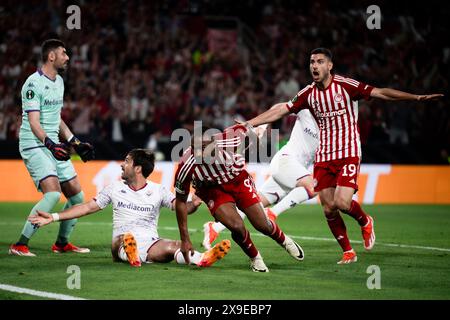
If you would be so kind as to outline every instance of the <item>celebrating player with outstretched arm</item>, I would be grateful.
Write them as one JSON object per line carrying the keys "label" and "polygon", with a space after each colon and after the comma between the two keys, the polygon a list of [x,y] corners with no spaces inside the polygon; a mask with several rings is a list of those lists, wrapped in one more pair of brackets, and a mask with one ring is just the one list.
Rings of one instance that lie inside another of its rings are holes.
{"label": "celebrating player with outstretched arm", "polygon": [[[270,163],[270,176],[261,187],[258,191],[258,195],[266,211],[267,216],[273,221],[283,212],[303,202],[316,196],[314,190],[312,174],[312,167],[315,152],[319,143],[318,136],[319,129],[314,119],[309,110],[305,109],[297,113],[295,123],[291,133],[289,141],[275,154]],[[219,233],[225,229],[225,226],[219,222],[213,222],[211,221],[204,224],[204,238],[202,244],[207,250],[218,236]],[[260,137],[265,130],[264,125],[254,129]],[[245,219],[245,214],[238,209],[239,215]],[[274,204],[271,208],[267,207]]]}
{"label": "celebrating player with outstretched arm", "polygon": [[[21,156],[38,190],[43,193],[43,197],[31,210],[30,214],[34,214],[37,210],[50,211],[59,200],[62,192],[67,199],[64,209],[83,202],[83,193],[76,173],[70,160],[70,147],[74,148],[84,162],[94,159],[94,148],[88,143],[82,143],[75,137],[61,118],[61,110],[63,106],[64,86],[63,78],[58,74],[67,68],[69,57],[66,52],[64,43],[56,39],[51,39],[44,42],[41,49],[43,62],[43,67],[28,77],[22,88],[22,123],[19,136],[19,148]],[[56,253],[71,251],[81,253],[89,252],[88,248],[78,248],[69,242],[69,237],[76,223],[76,219],[61,222],[58,235],[55,243],[52,247],[52,251]],[[28,243],[30,239],[37,230],[28,220],[24,226],[18,242],[10,246],[9,253],[20,256],[36,256],[29,251]],[[67,142],[59,143],[59,137],[60,136]]]}
{"label": "celebrating player with outstretched arm", "polygon": [[187,227],[187,216],[186,199],[192,182],[198,196],[205,202],[214,218],[230,230],[233,239],[242,249],[250,259],[251,268],[255,272],[269,272],[261,255],[251,240],[250,235],[237,211],[237,208],[245,213],[254,227],[262,233],[270,237],[286,250],[291,256],[298,260],[303,260],[304,256],[302,248],[294,241],[290,237],[286,236],[275,222],[268,219],[265,214],[252,179],[245,169],[245,159],[237,150],[243,146],[243,139],[252,130],[242,125],[235,125],[216,135],[208,135],[208,130],[203,137],[194,137],[191,147],[186,150],[177,169],[175,181],[177,218],[182,242],[181,250],[187,259],[189,259],[189,252],[193,250]]}
{"label": "celebrating player with outstretched arm", "polygon": [[374,223],[373,218],[364,212],[358,202],[352,199],[353,194],[358,190],[357,180],[359,172],[361,157],[361,149],[358,125],[358,100],[362,99],[377,98],[387,100],[413,100],[422,101],[440,98],[443,94],[419,95],[388,88],[377,88],[358,81],[330,73],[333,67],[332,54],[328,49],[318,48],[311,51],[310,62],[310,72],[313,79],[313,83],[304,88],[290,101],[286,104],[281,104],[267,111],[248,121],[249,124],[255,126],[276,121],[289,113],[297,113],[303,109],[309,109],[318,123],[320,130],[319,134],[320,144],[316,152],[314,168],[315,190],[319,194],[324,212],[329,226],[333,234],[344,251],[343,257],[337,264],[345,264],[357,261],[357,255],[350,244],[343,219],[340,215],[339,211],[347,214],[354,218],[361,227],[365,249],[371,250],[375,242]]}
{"label": "celebrating player with outstretched arm", "polygon": [[[141,262],[169,262],[173,260],[180,264],[186,264],[186,261],[180,251],[180,241],[163,239],[158,237],[157,226],[161,207],[173,209],[174,195],[159,184],[145,180],[153,172],[155,156],[152,152],[142,149],[134,149],[128,153],[122,165],[122,181],[115,182],[106,187],[91,201],[73,207],[60,213],[51,214],[40,211],[36,214],[29,217],[30,222],[39,226],[45,225],[55,221],[73,219],[99,211],[111,203],[113,207],[113,224],[112,255],[114,261],[125,261],[136,267],[141,266]],[[230,240],[223,240],[211,249],[203,253],[195,251],[189,262],[201,267],[209,267],[218,260],[224,257],[230,248]],[[187,203],[187,212],[193,213],[201,203],[201,199],[193,198],[193,200]]]}

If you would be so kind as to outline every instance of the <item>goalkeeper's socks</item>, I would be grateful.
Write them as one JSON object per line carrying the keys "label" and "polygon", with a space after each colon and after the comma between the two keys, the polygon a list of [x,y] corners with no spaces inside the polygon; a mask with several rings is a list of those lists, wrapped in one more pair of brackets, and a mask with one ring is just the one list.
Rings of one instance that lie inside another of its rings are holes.
{"label": "goalkeeper's socks", "polygon": [[241,247],[245,254],[251,258],[257,257],[258,251],[255,246],[250,237],[250,234],[248,230],[245,230],[245,235],[243,239],[242,240],[242,236],[238,233],[236,233],[232,232],[232,239]]}
{"label": "goalkeeper's socks", "polygon": [[28,246],[29,238],[28,238],[23,235],[22,234],[19,240],[15,245],[23,245]]}
{"label": "goalkeeper's socks", "polygon": [[344,213],[352,217],[357,221],[360,226],[366,226],[369,221],[367,215],[362,209],[358,202],[354,200],[352,200],[350,207],[351,208],[347,211],[340,210]]}
{"label": "goalkeeper's socks", "polygon": [[63,248],[68,244],[68,239],[60,239],[58,236],[58,241],[54,244],[58,247],[62,249]]}
{"label": "goalkeeper's socks", "polygon": [[[36,210],[38,210],[46,212],[50,212],[60,199],[60,192],[46,192],[43,197],[30,211],[30,215],[36,214]],[[36,232],[38,228],[27,220],[22,231],[21,236],[18,243],[22,244],[27,245],[29,240]]]}
{"label": "goalkeeper's socks", "polygon": [[345,252],[352,250],[349,239],[347,235],[346,228],[345,224],[340,214],[337,214],[335,217],[331,218],[327,218],[327,222],[332,233],[336,239],[343,250]]}
{"label": "goalkeeper's socks", "polygon": [[[72,219],[68,220],[65,220],[60,222],[60,226],[57,239],[56,241],[57,245],[58,243],[67,244],[69,241],[70,234],[71,234],[77,221],[77,219]],[[83,203],[84,195],[84,194],[81,190],[81,192],[69,198],[67,202],[65,204],[63,208],[63,210],[65,210],[75,205]]]}
{"label": "goalkeeper's socks", "polygon": [[58,244],[67,244],[69,241],[69,237],[72,232],[77,221],[77,219],[72,219],[68,220],[62,221],[60,223],[59,232],[57,237],[56,244],[59,246]]}

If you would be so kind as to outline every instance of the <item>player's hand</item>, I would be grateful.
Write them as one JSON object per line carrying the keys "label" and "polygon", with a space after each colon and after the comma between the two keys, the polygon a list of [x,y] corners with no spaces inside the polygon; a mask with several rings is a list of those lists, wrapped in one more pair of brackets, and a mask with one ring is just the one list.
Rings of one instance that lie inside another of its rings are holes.
{"label": "player's hand", "polygon": [[77,138],[74,136],[69,142],[76,152],[79,155],[83,162],[90,161],[88,160],[93,160],[95,157],[94,147],[89,143],[82,142]]}
{"label": "player's hand", "polygon": [[259,139],[261,139],[266,131],[268,126],[269,125],[265,124],[259,126],[254,129],[255,134],[257,135]]}
{"label": "player's hand", "polygon": [[186,262],[186,264],[189,264],[190,262],[190,256],[194,254],[194,249],[191,242],[188,240],[184,240],[186,241],[182,241],[181,244],[180,250]]}
{"label": "player's hand", "polygon": [[59,160],[60,161],[66,161],[70,159],[70,150],[67,146],[67,145],[62,143],[58,144],[57,144],[47,137],[45,137],[44,141],[44,145],[50,150],[55,159]]}
{"label": "player's hand", "polygon": [[432,94],[428,95],[418,95],[417,98],[418,101],[433,100],[440,98],[444,96],[443,94]]}
{"label": "player's hand", "polygon": [[237,124],[233,126],[244,126],[248,130],[255,131],[255,128],[247,121],[243,121],[236,119],[234,119],[234,122]]}
{"label": "player's hand", "polygon": [[247,121],[243,121],[236,119],[234,119],[234,122],[237,123],[233,126],[231,127],[238,126],[243,126],[249,129],[253,129],[253,126],[248,123]]}
{"label": "player's hand", "polygon": [[48,224],[54,221],[53,220],[52,216],[49,213],[38,210],[35,211],[38,213],[29,216],[28,219],[29,222],[40,227]]}
{"label": "player's hand", "polygon": [[234,122],[239,125],[244,125],[244,127],[247,123],[248,122],[244,121],[238,119],[234,119]]}

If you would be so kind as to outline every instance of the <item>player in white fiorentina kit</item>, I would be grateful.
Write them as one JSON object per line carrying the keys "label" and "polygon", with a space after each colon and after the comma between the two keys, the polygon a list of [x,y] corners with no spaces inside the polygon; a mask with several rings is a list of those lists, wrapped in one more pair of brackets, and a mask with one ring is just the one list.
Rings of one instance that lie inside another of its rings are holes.
{"label": "player in white fiorentina kit", "polygon": [[[270,176],[261,187],[258,194],[269,218],[273,221],[283,212],[317,195],[314,189],[312,174],[312,167],[316,150],[319,144],[319,128],[310,111],[305,109],[300,111],[296,116],[296,120],[288,142],[275,154],[270,163]],[[222,223],[210,221],[204,224],[204,238],[202,244],[206,249],[210,249],[212,244],[218,236],[218,234],[227,228]],[[267,126],[263,125],[255,129],[261,137]],[[245,214],[238,210],[239,213],[244,220]],[[275,204],[271,209],[268,206]]]}
{"label": "player in white fiorentina kit", "polygon": [[325,48],[316,48],[311,52],[310,61],[310,72],[314,82],[301,90],[292,100],[285,104],[279,104],[273,108],[248,121],[248,125],[255,126],[273,122],[281,118],[288,113],[297,113],[304,109],[309,109],[319,126],[319,146],[316,152],[314,166],[314,190],[319,193],[323,210],[330,229],[343,251],[343,257],[337,264],[346,264],[356,262],[357,256],[349,241],[344,221],[339,212],[345,213],[355,219],[361,228],[365,250],[371,250],[375,244],[374,221],[372,217],[363,211],[358,202],[352,199],[353,194],[358,190],[357,180],[359,172],[361,157],[361,146],[358,125],[358,100],[374,98],[386,100],[406,100],[425,101],[442,97],[442,94],[419,95],[388,88],[379,88],[345,77],[332,73],[333,64],[331,51]]}
{"label": "player in white fiorentina kit", "polygon": [[[159,238],[157,227],[161,206],[173,210],[175,196],[163,186],[146,180],[153,170],[154,166],[154,154],[144,149],[134,149],[128,153],[122,165],[122,181],[113,182],[102,190],[93,200],[73,207],[60,213],[51,214],[40,211],[28,218],[30,222],[40,227],[55,221],[71,219],[94,213],[104,208],[111,203],[113,207],[113,222],[112,255],[114,261],[127,261],[133,266],[141,266],[141,262],[169,262],[173,260],[180,264],[187,264],[180,250],[180,241],[163,239]],[[224,257],[230,248],[230,240],[224,240],[211,249],[203,253],[195,251],[190,258],[190,263],[202,267],[207,267]],[[189,213],[194,212],[201,203],[200,199],[194,196],[192,201],[187,203]]]}

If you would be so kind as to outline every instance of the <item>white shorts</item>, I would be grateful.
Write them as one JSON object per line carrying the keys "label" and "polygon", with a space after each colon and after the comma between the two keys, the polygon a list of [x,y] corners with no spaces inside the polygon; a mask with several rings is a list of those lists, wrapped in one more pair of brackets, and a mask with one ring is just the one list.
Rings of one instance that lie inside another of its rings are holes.
{"label": "white shorts", "polygon": [[152,261],[147,261],[147,255],[148,251],[154,244],[160,240],[158,234],[146,228],[138,227],[132,226],[134,227],[120,227],[113,231],[113,239],[128,232],[132,233],[137,243],[138,251],[141,263],[149,263]]}
{"label": "white shorts", "polygon": [[270,163],[270,171],[271,175],[259,190],[262,195],[268,200],[270,204],[278,203],[283,198],[293,189],[296,187],[298,180],[304,177],[312,174],[312,166],[310,165],[308,170],[305,166],[305,161],[301,161],[298,156],[287,148],[284,147],[278,151],[272,159]]}

